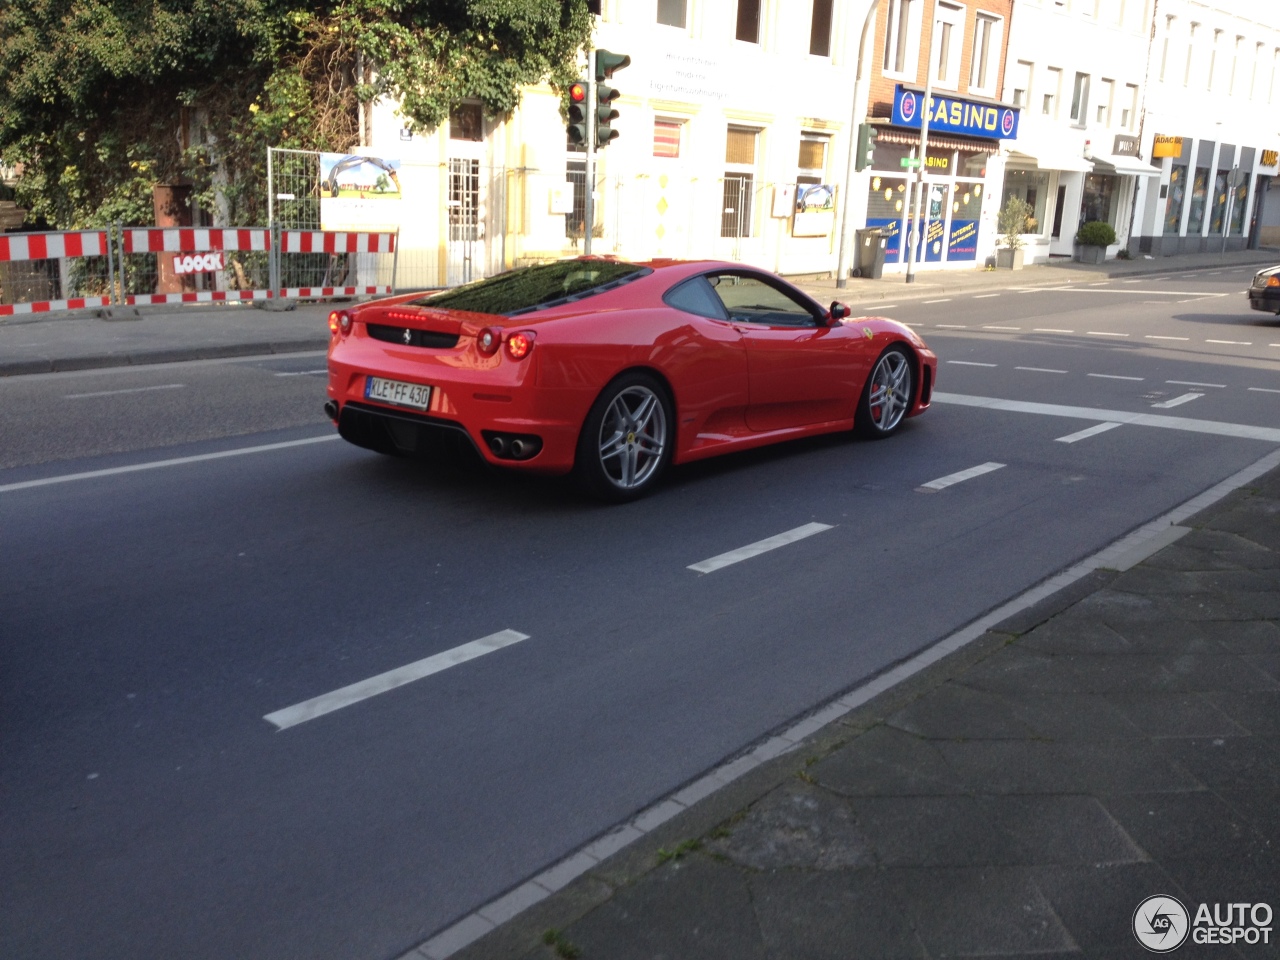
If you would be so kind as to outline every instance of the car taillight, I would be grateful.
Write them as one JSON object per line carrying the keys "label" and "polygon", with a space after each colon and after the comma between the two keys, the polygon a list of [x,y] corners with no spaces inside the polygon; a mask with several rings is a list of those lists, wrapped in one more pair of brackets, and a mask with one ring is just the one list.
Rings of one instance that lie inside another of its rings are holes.
{"label": "car taillight", "polygon": [[506,341],[506,350],[511,359],[520,360],[529,354],[533,344],[534,336],[533,332],[518,332],[510,335]]}
{"label": "car taillight", "polygon": [[350,332],[352,324],[352,319],[350,314],[346,311],[333,311],[329,314],[328,323],[332,335],[336,336],[340,333],[345,336]]}
{"label": "car taillight", "polygon": [[482,355],[489,356],[493,355],[497,350],[500,343],[500,333],[492,328],[485,328],[478,333],[477,338],[477,349]]}

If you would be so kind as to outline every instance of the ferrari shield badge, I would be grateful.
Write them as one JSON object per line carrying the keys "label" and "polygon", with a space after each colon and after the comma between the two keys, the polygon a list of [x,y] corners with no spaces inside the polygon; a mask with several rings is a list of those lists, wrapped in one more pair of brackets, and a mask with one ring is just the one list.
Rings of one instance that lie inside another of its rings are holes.
{"label": "ferrari shield badge", "polygon": [[868,327],[863,327],[863,333],[864,337],[868,339],[873,339],[874,335],[873,331]]}

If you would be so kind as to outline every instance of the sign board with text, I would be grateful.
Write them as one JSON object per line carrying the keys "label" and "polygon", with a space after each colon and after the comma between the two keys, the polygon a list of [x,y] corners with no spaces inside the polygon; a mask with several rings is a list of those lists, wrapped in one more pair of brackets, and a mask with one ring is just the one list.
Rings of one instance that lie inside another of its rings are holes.
{"label": "sign board with text", "polygon": [[990,138],[1013,140],[1017,138],[1020,112],[1017,108],[933,94],[926,109],[924,95],[898,84],[895,88],[892,121],[894,125],[920,128],[927,108],[930,131]]}

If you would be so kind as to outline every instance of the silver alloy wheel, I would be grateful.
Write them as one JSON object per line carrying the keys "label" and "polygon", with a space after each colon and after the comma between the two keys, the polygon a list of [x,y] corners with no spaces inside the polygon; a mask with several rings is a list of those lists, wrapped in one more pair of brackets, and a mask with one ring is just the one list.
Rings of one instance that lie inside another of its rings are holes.
{"label": "silver alloy wheel", "polygon": [[907,357],[897,350],[890,350],[881,357],[872,374],[868,397],[868,411],[874,427],[882,433],[893,431],[904,417],[911,399],[911,369]]}
{"label": "silver alloy wheel", "polygon": [[667,442],[668,430],[664,405],[654,390],[644,385],[634,384],[620,391],[607,408],[601,422],[598,451],[600,465],[605,475],[614,486],[622,490],[634,490],[644,485],[661,465]]}

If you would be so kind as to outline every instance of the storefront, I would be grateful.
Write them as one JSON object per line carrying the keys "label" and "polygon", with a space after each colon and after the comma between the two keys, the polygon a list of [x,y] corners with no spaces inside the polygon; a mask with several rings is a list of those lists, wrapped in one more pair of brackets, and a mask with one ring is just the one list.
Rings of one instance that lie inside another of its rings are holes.
{"label": "storefront", "polygon": [[[934,96],[925,158],[920,157],[923,94],[898,84],[891,122],[879,124],[869,179],[866,226],[880,228],[886,237],[886,268],[906,268],[917,182],[924,190],[920,206],[924,247],[917,262],[924,264],[972,266],[984,242],[989,252],[994,238],[983,235],[983,221],[993,216],[988,159],[1000,149],[999,137],[1016,137],[1017,111],[1001,105]],[[988,205],[988,218],[984,218],[984,205]]]}

